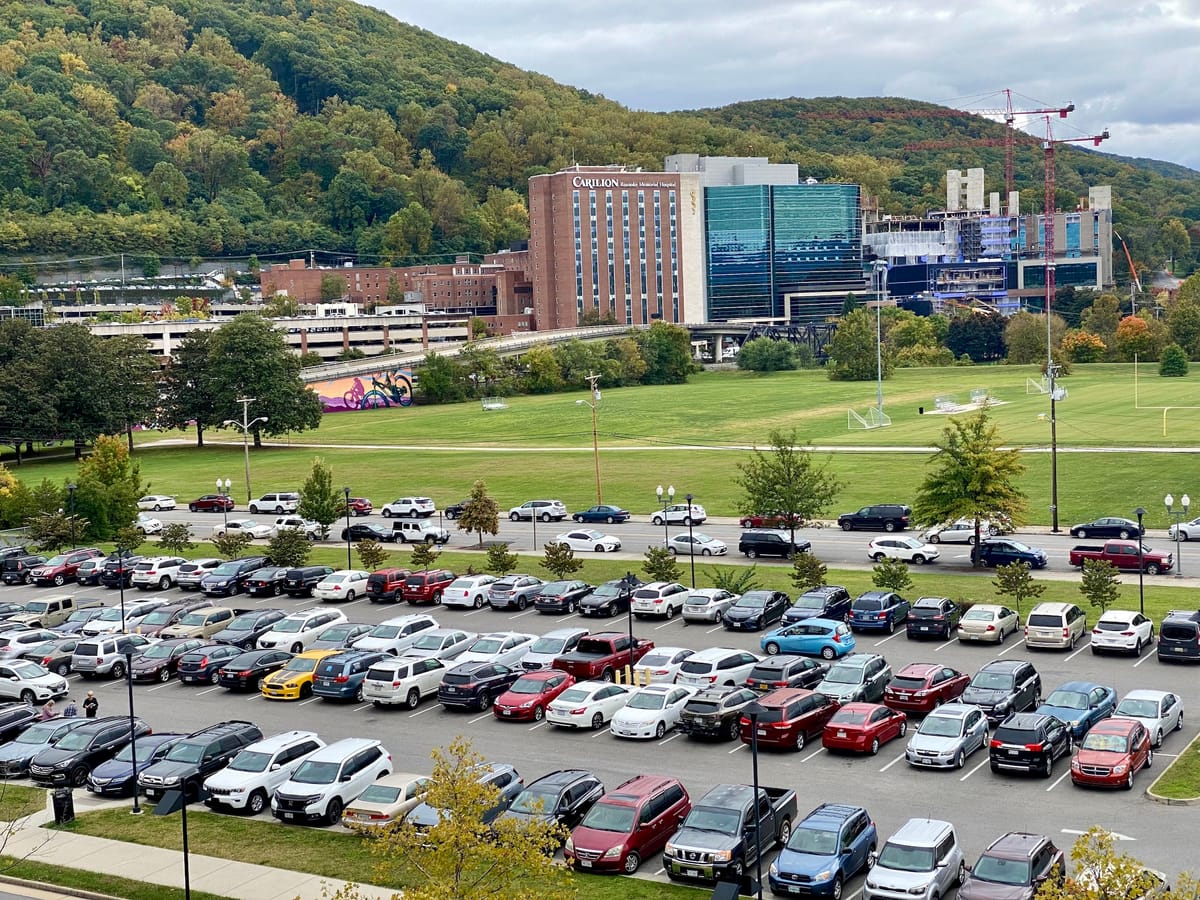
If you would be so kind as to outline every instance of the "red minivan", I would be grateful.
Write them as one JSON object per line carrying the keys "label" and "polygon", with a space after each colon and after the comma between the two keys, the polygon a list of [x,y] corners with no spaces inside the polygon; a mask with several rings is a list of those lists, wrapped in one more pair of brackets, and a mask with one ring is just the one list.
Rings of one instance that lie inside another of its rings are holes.
{"label": "red minivan", "polygon": [[[825,725],[837,711],[837,705],[826,696],[810,690],[794,688],[781,688],[762,696],[758,704],[764,709],[757,717],[757,739],[760,746],[773,747],[780,749],[801,750],[809,739],[820,739]],[[739,723],[740,739],[747,744],[751,743],[751,719],[743,713]]]}
{"label": "red minivan", "polygon": [[674,778],[656,775],[641,775],[625,782],[596,802],[565,843],[564,854],[567,863],[585,871],[635,873],[643,860],[661,851],[692,808],[690,799],[681,782]]}

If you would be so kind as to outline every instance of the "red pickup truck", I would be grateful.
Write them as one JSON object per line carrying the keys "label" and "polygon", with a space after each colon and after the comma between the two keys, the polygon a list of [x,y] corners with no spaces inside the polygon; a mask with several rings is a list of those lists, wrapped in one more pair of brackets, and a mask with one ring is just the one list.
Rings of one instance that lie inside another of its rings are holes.
{"label": "red pickup truck", "polygon": [[1086,559],[1100,559],[1108,561],[1121,570],[1137,571],[1139,567],[1139,558],[1145,573],[1153,575],[1171,570],[1173,563],[1173,557],[1171,553],[1164,554],[1143,546],[1140,556],[1137,541],[1127,540],[1113,540],[1101,546],[1089,545],[1080,545],[1070,549],[1069,560],[1071,566],[1081,567]]}
{"label": "red pickup truck", "polygon": [[636,664],[654,645],[653,641],[634,638],[632,649],[629,635],[616,632],[607,632],[588,635],[580,639],[574,650],[554,659],[553,668],[568,672],[578,681],[595,680],[613,681],[617,671]]}

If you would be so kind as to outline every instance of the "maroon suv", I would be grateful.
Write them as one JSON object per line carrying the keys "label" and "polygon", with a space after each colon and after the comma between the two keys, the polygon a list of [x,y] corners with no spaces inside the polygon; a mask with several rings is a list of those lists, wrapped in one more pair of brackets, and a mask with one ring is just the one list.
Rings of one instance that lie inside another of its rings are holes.
{"label": "maroon suv", "polygon": [[217,494],[205,494],[188,503],[189,512],[226,512],[233,511],[235,504],[230,496]]}
{"label": "maroon suv", "polygon": [[30,576],[35,583],[43,586],[47,585],[62,586],[68,582],[74,581],[79,567],[85,560],[103,558],[104,552],[96,548],[87,548],[59,554],[32,569]]}
{"label": "maroon suv", "polygon": [[401,592],[402,598],[412,605],[429,604],[440,605],[445,588],[457,578],[456,574],[449,570],[439,569],[433,569],[413,572],[406,577]]}
{"label": "maroon suv", "polygon": [[634,874],[643,860],[661,851],[692,808],[686,789],[677,779],[656,775],[641,775],[627,781],[601,797],[589,811],[580,825],[575,828],[564,846],[564,856],[567,862],[583,871],[619,872]]}

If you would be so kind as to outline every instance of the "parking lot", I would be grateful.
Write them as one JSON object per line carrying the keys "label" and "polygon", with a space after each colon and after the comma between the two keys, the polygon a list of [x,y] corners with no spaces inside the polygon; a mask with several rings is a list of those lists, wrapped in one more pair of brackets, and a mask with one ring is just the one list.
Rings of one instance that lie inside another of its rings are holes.
{"label": "parking lot", "polygon": [[[955,823],[969,860],[997,835],[1012,830],[1040,831],[1067,847],[1078,833],[1097,823],[1129,840],[1128,848],[1150,865],[1173,875],[1190,865],[1195,814],[1190,808],[1159,806],[1142,795],[1154,776],[1196,733],[1194,706],[1200,702],[1194,668],[1159,663],[1149,650],[1140,658],[1094,656],[1084,641],[1072,652],[1029,651],[1014,637],[1004,647],[909,641],[901,631],[892,636],[859,634],[857,651],[884,654],[894,671],[913,661],[939,662],[971,674],[995,656],[1030,658],[1042,676],[1044,695],[1066,680],[1087,679],[1113,686],[1120,695],[1134,688],[1170,689],[1180,694],[1189,710],[1184,730],[1168,736],[1151,772],[1139,774],[1134,792],[1085,791],[1072,786],[1065,762],[1060,761],[1052,779],[990,772],[984,752],[973,755],[961,771],[912,770],[903,760],[903,739],[885,745],[875,757],[834,756],[813,743],[798,753],[761,752],[759,766],[761,784],[796,788],[801,815],[825,800],[861,804],[873,815],[883,838],[912,816],[940,817]],[[671,733],[661,740],[625,742],[604,731],[563,731],[549,724],[497,722],[492,713],[447,713],[433,700],[412,711],[311,699],[295,702],[266,701],[256,694],[233,694],[220,687],[186,687],[175,682],[135,688],[135,711],[158,731],[189,731],[222,719],[249,719],[268,733],[294,728],[314,729],[328,740],[346,736],[378,737],[392,753],[397,769],[428,770],[429,751],[464,733],[487,759],[514,763],[528,782],[551,770],[571,766],[593,770],[610,790],[629,777],[645,772],[679,776],[695,799],[715,783],[751,780],[751,753],[742,743],[707,743]],[[539,634],[568,625],[625,632],[626,617],[607,620],[485,609],[468,611],[423,607],[444,624],[478,632],[510,630]],[[676,621],[634,621],[634,633],[661,646],[758,648],[758,633],[729,633],[719,626],[688,626]],[[85,682],[72,675],[76,700],[90,687],[100,696],[102,715],[128,712],[124,682]],[[340,606],[351,620],[372,623],[413,611],[408,605],[377,605],[361,599]],[[317,604],[313,601],[237,596],[230,606],[274,606],[289,610]],[[57,588],[0,587],[0,601],[22,600]],[[76,593],[118,603],[118,590],[86,588]],[[641,876],[664,879],[658,858],[645,861]],[[156,595],[128,589],[126,599]],[[847,888],[851,898],[862,886],[859,878]]]}

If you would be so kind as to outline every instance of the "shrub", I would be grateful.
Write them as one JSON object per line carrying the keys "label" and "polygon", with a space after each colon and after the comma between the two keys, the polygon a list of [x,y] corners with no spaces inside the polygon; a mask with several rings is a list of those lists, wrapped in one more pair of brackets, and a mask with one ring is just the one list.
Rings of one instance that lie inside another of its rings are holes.
{"label": "shrub", "polygon": [[1173,343],[1165,348],[1161,356],[1159,374],[1165,377],[1178,377],[1187,376],[1189,369],[1189,365],[1186,352],[1179,344]]}

